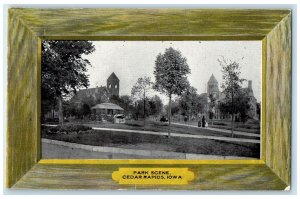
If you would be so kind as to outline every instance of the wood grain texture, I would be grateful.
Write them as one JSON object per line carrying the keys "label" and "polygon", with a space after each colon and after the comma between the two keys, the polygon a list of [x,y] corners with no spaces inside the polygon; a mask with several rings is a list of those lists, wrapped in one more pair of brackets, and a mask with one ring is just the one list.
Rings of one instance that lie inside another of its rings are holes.
{"label": "wood grain texture", "polygon": [[290,184],[291,151],[291,96],[291,19],[291,15],[288,15],[267,35],[267,84],[266,95],[268,96],[266,110],[267,117],[266,144],[266,163],[282,180],[288,184]]}
{"label": "wood grain texture", "polygon": [[26,24],[37,36],[83,36],[128,35],[132,36],[141,35],[171,35],[190,36],[194,35],[199,36],[259,36],[263,37],[268,34],[281,19],[291,11],[285,10],[241,10],[237,9],[233,10],[227,9],[14,9],[15,13],[26,22]]}
{"label": "wood grain texture", "polygon": [[24,25],[23,20],[10,11],[9,15],[8,54],[8,59],[7,78],[8,82],[7,89],[7,178],[6,182],[8,187],[9,187],[16,183],[31,167],[35,165],[38,159],[37,150],[39,129],[37,111],[37,99],[38,89],[40,89],[37,84],[37,73],[38,69],[37,64],[37,40],[32,31]]}
{"label": "wood grain texture", "polygon": [[[188,185],[179,185],[175,186],[167,185],[161,185],[157,186],[153,185],[120,185],[116,182],[112,180],[111,175],[113,171],[117,171],[121,167],[128,167],[128,165],[90,165],[86,164],[76,165],[50,164],[37,164],[34,168],[27,173],[14,187],[16,189],[96,189],[109,190],[126,189],[130,190],[139,189],[159,189],[164,190],[168,189],[179,190],[283,190],[287,185],[277,177],[273,173],[267,166],[263,165],[216,165],[212,164],[194,165],[160,165],[160,167],[187,167],[196,174],[195,180]],[[157,165],[129,165],[132,167],[157,167]]]}
{"label": "wood grain texture", "polygon": [[[14,8],[9,10],[8,58],[7,129],[7,187],[12,187],[20,189],[27,188],[58,189],[136,189],[132,186],[120,186],[111,180],[111,172],[117,170],[121,165],[99,164],[73,164],[69,165],[61,164],[37,164],[39,157],[39,143],[40,85],[40,39],[89,39],[146,40],[242,40],[264,40],[266,47],[266,72],[267,76],[266,111],[266,150],[262,160],[267,164],[227,164],[222,165],[211,162],[204,164],[194,164],[189,166],[197,175],[197,180],[190,185],[185,187],[180,186],[174,187],[136,186],[137,189],[184,189],[207,190],[217,189],[222,190],[243,189],[247,190],[264,189],[281,190],[290,184],[290,113],[291,85],[290,74],[291,66],[290,53],[291,49],[290,32],[290,10],[243,10],[175,9],[28,9]],[[133,167],[133,164],[123,164],[124,167]]]}

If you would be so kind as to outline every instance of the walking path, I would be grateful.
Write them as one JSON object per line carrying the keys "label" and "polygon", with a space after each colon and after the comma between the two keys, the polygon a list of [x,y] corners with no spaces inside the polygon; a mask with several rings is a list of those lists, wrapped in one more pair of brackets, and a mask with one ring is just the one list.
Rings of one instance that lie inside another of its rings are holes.
{"label": "walking path", "polygon": [[[256,143],[260,143],[260,140],[256,140],[240,138],[223,137],[213,136],[195,135],[190,134],[176,133],[171,133],[171,136],[174,137],[183,137],[190,138],[207,139],[225,141],[237,142]],[[112,131],[123,132],[138,133],[143,134],[162,135],[167,136],[168,134],[168,132],[157,132],[151,131],[133,130],[124,129],[106,128],[92,127],[92,129],[100,131]]]}
{"label": "walking path", "polygon": [[[260,137],[260,134],[250,133],[238,131],[234,131],[234,134],[239,135],[247,136],[252,137]],[[231,134],[231,130],[223,129],[214,128],[210,127],[206,127],[205,129],[219,132]],[[176,123],[172,123],[172,124],[184,126],[196,128],[200,128],[197,126],[188,124]]]}
{"label": "walking path", "polygon": [[[42,152],[42,158],[82,158],[87,159],[91,158],[112,159],[126,159],[130,158],[135,159],[143,159],[147,158],[156,159],[166,158],[179,159],[199,159],[203,160],[216,159],[228,159],[232,160],[237,159],[254,159],[252,158],[233,156],[209,155],[204,154],[186,153],[175,152],[158,150],[152,150],[132,149],[116,147],[111,147],[95,146],[72,143],[61,141],[46,139],[42,138],[42,144],[43,149]],[[65,151],[62,154],[61,151]]]}

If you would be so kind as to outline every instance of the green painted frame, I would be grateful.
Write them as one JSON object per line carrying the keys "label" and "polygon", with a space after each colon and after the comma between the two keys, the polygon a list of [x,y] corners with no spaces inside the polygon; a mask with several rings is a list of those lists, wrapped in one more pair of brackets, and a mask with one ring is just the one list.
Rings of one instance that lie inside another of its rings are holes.
{"label": "green painted frame", "polygon": [[[291,66],[291,10],[233,9],[114,9],[45,9],[11,8],[8,12],[8,32],[7,111],[6,184],[7,188],[22,189],[128,189],[208,190],[283,190],[290,186],[291,172]],[[187,160],[183,161],[167,160],[40,160],[40,122],[41,50],[41,39],[128,40],[261,40],[263,45],[263,70],[262,139],[262,154],[260,160]],[[111,179],[111,173],[121,167],[137,167],[187,167],[195,172],[196,179],[188,185],[172,186],[119,185]]]}

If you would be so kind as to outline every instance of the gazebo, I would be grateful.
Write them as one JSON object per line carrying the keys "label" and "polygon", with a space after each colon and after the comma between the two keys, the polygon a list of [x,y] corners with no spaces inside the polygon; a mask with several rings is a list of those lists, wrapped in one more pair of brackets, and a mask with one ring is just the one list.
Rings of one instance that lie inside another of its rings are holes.
{"label": "gazebo", "polygon": [[111,103],[101,103],[96,105],[91,108],[92,112],[96,115],[113,115],[123,113],[124,109],[122,108],[118,105]]}

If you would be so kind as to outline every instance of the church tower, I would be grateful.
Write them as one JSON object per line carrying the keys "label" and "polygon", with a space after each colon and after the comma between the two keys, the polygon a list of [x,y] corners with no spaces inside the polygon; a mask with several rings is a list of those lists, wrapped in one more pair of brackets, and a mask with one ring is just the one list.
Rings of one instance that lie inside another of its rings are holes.
{"label": "church tower", "polygon": [[218,82],[214,76],[213,74],[212,74],[207,84],[207,93],[209,97],[211,93],[216,99],[219,99],[219,89]]}
{"label": "church tower", "polygon": [[119,96],[119,80],[115,73],[114,72],[108,77],[107,82],[107,88],[109,92],[110,97],[111,96],[116,95],[114,96]]}

